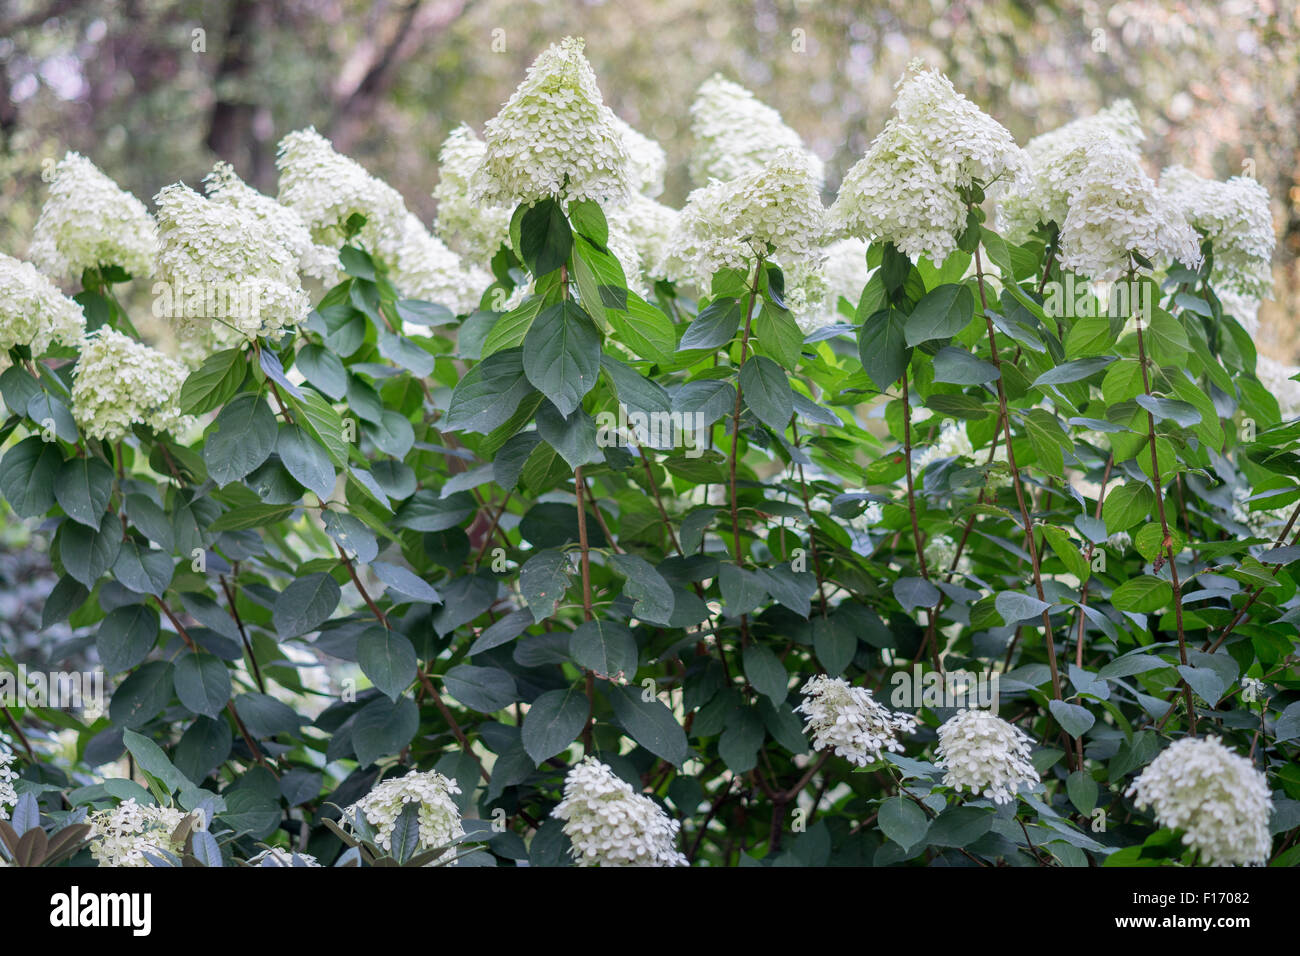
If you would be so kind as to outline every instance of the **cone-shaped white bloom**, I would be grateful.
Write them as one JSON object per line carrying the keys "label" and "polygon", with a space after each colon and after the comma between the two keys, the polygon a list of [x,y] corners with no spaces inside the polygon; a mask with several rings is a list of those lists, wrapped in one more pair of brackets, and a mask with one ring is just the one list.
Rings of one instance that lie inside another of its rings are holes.
{"label": "cone-shaped white bloom", "polygon": [[337,250],[343,244],[346,222],[355,214],[367,219],[359,237],[362,244],[373,252],[384,242],[397,242],[406,210],[404,200],[391,186],[372,176],[357,162],[335,151],[331,143],[312,128],[288,133],[279,143],[276,163],[280,172],[278,201],[297,212],[308,228],[315,243]]}
{"label": "cone-shaped white bloom", "polygon": [[1028,171],[1021,182],[1008,183],[1000,193],[998,203],[998,226],[1012,241],[1025,242],[1037,226],[1054,222],[1059,227],[1065,222],[1072,194],[1090,153],[1099,142],[1107,142],[1127,150],[1136,162],[1140,157],[1138,147],[1144,138],[1139,118],[1131,102],[1124,98],[1098,113],[1068,123],[1057,129],[1031,139],[1024,148]]}
{"label": "cone-shaped white bloom", "polygon": [[298,272],[298,256],[280,242],[260,217],[245,207],[208,200],[182,183],[164,187],[154,199],[158,207],[158,281],[154,287],[155,294],[164,293],[170,301],[163,306],[155,298],[155,312],[178,322],[209,327],[213,341],[227,345],[264,336],[275,337],[303,322],[312,309]]}
{"label": "cone-shaped white bloom", "polygon": [[1200,263],[1200,238],[1175,204],[1160,192],[1128,148],[1110,141],[1096,143],[1076,178],[1067,214],[1061,226],[1059,260],[1062,266],[1096,281],[1116,279],[1130,267],[1130,253],[1138,253],[1160,268],[1176,261],[1193,267]]}
{"label": "cone-shaped white bloom", "polygon": [[601,204],[621,202],[629,193],[629,164],[625,142],[611,109],[604,105],[594,74],[583,53],[584,40],[570,36],[541,54],[498,114],[485,125],[485,154],[473,180],[475,200],[511,207],[552,197],[570,201],[593,200]]}
{"label": "cone-shaped white bloom", "polygon": [[0,253],[0,354],[17,345],[30,346],[33,356],[40,356],[54,343],[71,346],[78,345],[84,333],[85,319],[80,305],[64,295],[52,281],[31,264]]}
{"label": "cone-shaped white bloom", "polygon": [[483,293],[493,280],[489,273],[480,266],[468,266],[450,249],[428,231],[414,214],[408,213],[404,220],[401,242],[388,258],[391,282],[404,296],[444,305],[457,314],[465,314],[476,309]]}
{"label": "cone-shaped white bloom", "polygon": [[675,847],[680,824],[671,818],[647,795],[636,793],[630,785],[615,775],[608,766],[589,756],[570,770],[565,779],[563,798],[550,815],[564,821],[563,831],[571,840],[573,857],[578,866],[687,866],[687,860]]}
{"label": "cone-shaped white bloom", "polygon": [[251,187],[238,176],[230,164],[219,160],[203,181],[209,198],[216,203],[230,205],[258,219],[275,240],[295,257],[301,273],[333,283],[337,276],[337,248],[314,243],[306,224],[298,213]]}
{"label": "cone-shaped white bloom", "polygon": [[151,275],[157,242],[153,220],[142,202],[123,190],[88,159],[70,151],[55,167],[49,194],[35,226],[28,256],[43,272],[59,278],[79,278],[84,270],[100,266],[117,265],[136,277]]}
{"label": "cone-shaped white bloom", "polygon": [[1031,787],[1041,780],[1030,759],[1031,739],[1018,728],[988,711],[976,710],[962,710],[943,724],[938,731],[938,766],[946,770],[943,783],[959,791],[969,790],[990,799],[999,804],[1010,802],[1019,786]]}
{"label": "cone-shaped white bloom", "polygon": [[191,419],[181,414],[179,407],[179,392],[188,374],[186,366],[158,351],[104,325],[86,335],[82,352],[73,373],[72,397],[74,418],[82,431],[94,438],[115,441],[124,436],[134,424],[143,424],[158,432],[180,432],[190,425]]}
{"label": "cone-shaped white bloom", "polygon": [[1197,738],[1187,737],[1174,742],[1150,763],[1126,792],[1140,809],[1153,806],[1159,825],[1184,831],[1183,843],[1200,852],[1204,861],[1212,865],[1264,864],[1272,846],[1268,826],[1273,802],[1265,776],[1246,759],[1224,746],[1218,737]]}
{"label": "cone-shaped white bloom", "polygon": [[[183,850],[184,842],[173,838],[173,834],[188,815],[176,808],[137,804],[134,799],[128,799],[116,807],[92,812],[86,820],[90,825],[91,855],[99,867],[152,867],[145,853],[161,858],[161,850],[178,856]],[[196,814],[193,821],[196,829],[204,829],[203,815]]]}
{"label": "cone-shaped white bloom", "polygon": [[902,752],[903,747],[898,738],[899,734],[916,732],[916,720],[910,715],[892,711],[875,700],[870,689],[852,686],[845,679],[816,675],[807,680],[801,689],[804,700],[794,709],[806,716],[805,733],[811,731],[814,750],[831,750],[861,767],[882,759],[884,751]]}
{"label": "cone-shaped white bloom", "polygon": [[1180,166],[1171,166],[1161,173],[1160,188],[1181,211],[1189,223],[1212,240],[1213,260],[1212,283],[1243,295],[1258,298],[1266,297],[1272,290],[1271,257],[1276,243],[1267,189],[1252,177],[1237,176],[1222,182],[1202,178]]}
{"label": "cone-shaped white bloom", "polygon": [[789,270],[801,263],[819,263],[825,232],[825,211],[815,184],[797,152],[784,151],[763,168],[727,182],[716,181],[691,193],[681,214],[674,243],[677,255],[696,279],[702,281],[721,268],[750,268],[758,257],[773,259]]}
{"label": "cone-shaped white bloom", "polygon": [[760,101],[752,92],[740,85],[716,74],[701,84],[690,109],[694,143],[689,162],[689,172],[693,182],[702,187],[712,180],[729,181],[759,171],[784,151],[793,150],[799,157],[818,190],[824,184],[824,166],[821,160],[805,147],[799,135],[784,122],[778,111]]}
{"label": "cone-shaped white bloom", "polygon": [[942,263],[957,246],[957,240],[967,223],[967,209],[955,183],[944,178],[925,150],[924,138],[910,127],[891,118],[864,155],[845,175],[828,217],[837,236],[887,240],[914,261],[924,256],[934,263]]}
{"label": "cone-shaped white bloom", "polygon": [[[435,771],[421,772],[412,770],[406,776],[389,778],[376,785],[367,795],[344,811],[345,818],[352,819],[358,811],[376,832],[375,843],[387,851],[392,852],[392,835],[396,821],[408,804],[416,804],[419,827],[418,850],[424,851],[445,845],[464,834],[460,812],[451,795],[461,793],[458,785],[452,780]],[[452,847],[433,862],[446,861],[456,856]]]}
{"label": "cone-shaped white bloom", "polygon": [[478,201],[472,196],[472,180],[486,153],[486,146],[467,125],[462,124],[452,131],[442,145],[439,155],[439,181],[432,194],[438,205],[435,221],[436,232],[452,249],[475,262],[487,263],[503,242],[508,242],[512,210]]}

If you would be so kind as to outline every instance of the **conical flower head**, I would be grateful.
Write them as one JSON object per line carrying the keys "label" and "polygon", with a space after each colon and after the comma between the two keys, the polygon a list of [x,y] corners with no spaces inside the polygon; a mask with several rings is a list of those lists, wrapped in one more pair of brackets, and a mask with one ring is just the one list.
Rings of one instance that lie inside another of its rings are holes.
{"label": "conical flower head", "polygon": [[1173,166],[1162,171],[1159,188],[1183,214],[1189,223],[1212,240],[1213,260],[1212,282],[1238,294],[1258,298],[1268,297],[1272,289],[1271,258],[1276,243],[1267,189],[1251,177],[1237,176],[1222,182],[1201,177],[1180,166]]}
{"label": "conical flower head", "polygon": [[50,279],[31,264],[0,253],[0,354],[17,345],[30,346],[33,356],[40,356],[54,343],[71,346],[77,345],[84,334],[85,320],[81,305],[64,295]]}
{"label": "conical flower head", "polygon": [[472,190],[473,179],[486,154],[486,146],[468,125],[461,124],[449,134],[439,151],[439,181],[432,194],[437,203],[435,226],[438,236],[457,252],[477,262],[487,262],[503,242],[508,242],[512,210],[483,203],[474,198]]}
{"label": "conical flower head", "polygon": [[123,190],[88,159],[70,151],[56,166],[49,194],[35,226],[28,255],[32,262],[49,275],[60,278],[79,278],[84,270],[101,266],[118,266],[135,276],[146,276],[152,274],[157,241],[154,222],[143,203]]}
{"label": "conical flower head", "polygon": [[570,770],[565,778],[563,798],[550,815],[564,821],[563,831],[571,841],[573,858],[579,866],[687,866],[687,860],[675,847],[680,824],[671,818],[648,796],[635,792],[631,786],[614,774],[610,767],[589,756]]}
{"label": "conical flower head", "polygon": [[759,100],[751,91],[739,84],[716,74],[701,84],[690,109],[692,134],[694,142],[688,166],[692,181],[701,187],[713,180],[730,181],[760,170],[784,151],[793,149],[805,165],[808,173],[819,190],[824,180],[824,167],[820,159],[805,147],[799,134],[786,124],[778,111]]}
{"label": "conical flower head", "polygon": [[185,366],[164,354],[107,326],[86,334],[83,349],[74,370],[72,391],[73,415],[80,429],[91,437],[111,441],[121,439],[135,423],[147,426],[157,432],[179,433],[193,421],[180,413],[179,400],[180,390],[189,373]]}
{"label": "conical flower head", "polygon": [[1041,780],[1030,759],[1031,739],[1018,728],[987,710],[961,710],[938,729],[938,766],[945,770],[944,784],[958,791],[969,790],[999,804],[1011,802],[1017,789],[1036,785]]}
{"label": "conical flower head", "polygon": [[629,192],[628,156],[625,143],[611,110],[604,105],[594,74],[583,53],[584,40],[569,37],[542,53],[528,70],[525,78],[496,116],[485,124],[485,154],[474,179],[474,197],[480,201],[511,207],[552,197],[569,201],[592,200],[602,204],[622,201]]}
{"label": "conical flower head", "polygon": [[897,735],[915,732],[916,722],[912,716],[899,712],[893,712],[876,700],[869,689],[851,686],[845,679],[816,675],[808,680],[800,690],[805,699],[794,709],[806,716],[805,732],[812,731],[814,750],[830,750],[860,766],[866,766],[881,759],[885,751],[900,752],[904,749]]}

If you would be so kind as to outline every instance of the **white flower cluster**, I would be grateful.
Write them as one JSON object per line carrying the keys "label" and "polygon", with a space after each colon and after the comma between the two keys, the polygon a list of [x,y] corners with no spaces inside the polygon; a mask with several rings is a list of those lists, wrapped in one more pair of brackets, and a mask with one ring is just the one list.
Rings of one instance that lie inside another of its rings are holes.
{"label": "white flower cluster", "polygon": [[473,179],[473,199],[509,207],[553,197],[574,201],[591,199],[602,204],[623,201],[629,192],[629,160],[626,144],[611,109],[604,105],[594,74],[583,53],[584,40],[570,36],[541,54],[529,69],[526,76],[498,114],[485,125],[485,153]]}
{"label": "white flower cluster", "polygon": [[819,191],[824,182],[824,165],[818,156],[805,148],[800,136],[783,121],[778,111],[760,101],[747,88],[716,74],[701,84],[690,109],[691,127],[694,143],[689,162],[689,172],[693,183],[703,186],[714,180],[729,181],[757,172],[786,150],[794,152]]}
{"label": "white flower cluster", "polygon": [[650,280],[670,278],[674,235],[681,217],[678,211],[644,195],[635,194],[625,203],[610,210],[607,216],[612,236],[616,231],[626,236],[640,261],[642,274]]}
{"label": "white flower cluster", "polygon": [[1074,182],[1065,219],[1061,225],[1059,262],[1063,267],[1095,280],[1115,279],[1130,267],[1130,253],[1138,253],[1159,267],[1175,261],[1191,266],[1200,264],[1200,238],[1173,202],[1160,192],[1129,148],[1109,140],[1094,145]]}
{"label": "white flower cluster", "polygon": [[482,293],[493,281],[487,270],[477,265],[467,266],[458,255],[425,228],[415,214],[409,213],[404,217],[401,240],[388,259],[391,265],[391,281],[404,295],[447,306],[458,315],[471,312],[478,306]]}
{"label": "white flower cluster", "polygon": [[801,263],[819,264],[825,232],[825,212],[817,187],[797,154],[788,150],[775,157],[767,166],[729,181],[716,181],[691,193],[680,216],[674,242],[677,250],[674,254],[697,280],[704,281],[721,268],[751,268],[756,257],[773,258],[788,270]]}
{"label": "white flower cluster", "polygon": [[300,280],[297,255],[281,244],[259,216],[238,205],[214,202],[180,183],[164,187],[154,199],[158,208],[158,274],[171,300],[169,317],[188,326],[194,319],[208,320],[213,340],[226,346],[264,336],[276,337],[304,321],[312,308]]}
{"label": "white flower cluster", "polygon": [[923,70],[915,60],[899,83],[894,114],[860,160],[847,172],[829,216],[837,235],[887,240],[915,261],[923,256],[939,264],[954,250],[967,222],[967,208],[960,191],[975,184],[984,186],[1000,178],[1023,176],[1024,160],[1008,131],[960,94],[940,72]]}
{"label": "white flower cluster", "polygon": [[[183,850],[185,842],[173,839],[173,834],[188,815],[176,808],[137,804],[134,799],[128,799],[116,807],[92,812],[86,820],[90,825],[91,855],[99,867],[148,867],[152,865],[144,855],[161,856],[162,850],[178,856]],[[195,814],[195,829],[203,829],[205,825],[203,814]]]}
{"label": "white flower cluster", "polygon": [[391,186],[372,176],[357,162],[335,151],[331,143],[312,128],[290,132],[279,143],[276,163],[279,170],[278,201],[297,213],[307,226],[315,243],[337,250],[343,244],[346,221],[356,213],[367,219],[358,239],[372,252],[398,240],[406,208],[402,197]]}
{"label": "white flower cluster", "polygon": [[914,451],[912,458],[912,465],[914,472],[919,472],[936,460],[958,457],[970,457],[975,454],[964,423],[949,421],[942,426],[934,444],[928,446],[918,453]]}
{"label": "white flower cluster", "polygon": [[75,152],[69,152],[55,167],[49,194],[35,225],[28,258],[43,271],[52,276],[79,278],[85,269],[115,264],[136,277],[152,274],[157,241],[153,219],[142,202],[123,190],[88,159]]}
{"label": "white flower cluster", "polygon": [[641,133],[614,113],[613,123],[623,140],[628,159],[627,171],[629,186],[634,193],[652,198],[660,196],[664,189],[664,179],[667,167],[666,152],[659,143]]}
{"label": "white flower cluster", "polygon": [[860,766],[866,766],[882,759],[883,751],[900,752],[904,749],[898,738],[899,734],[916,732],[916,719],[910,715],[892,711],[875,700],[870,689],[852,686],[845,679],[816,675],[807,680],[800,690],[805,699],[794,709],[806,716],[805,733],[811,730],[813,747],[819,751],[828,749]]}
{"label": "white flower cluster", "polygon": [[608,766],[589,756],[569,770],[565,778],[563,798],[550,815],[564,821],[563,831],[571,840],[573,857],[578,866],[632,866],[653,867],[689,865],[686,859],[675,847],[680,824],[671,818],[647,795],[636,793],[630,785],[615,775]]}
{"label": "white flower cluster", "polygon": [[179,411],[179,392],[189,372],[184,365],[154,349],[106,326],[86,334],[84,347],[75,368],[72,390],[73,414],[78,426],[91,437],[115,442],[125,435],[133,424],[143,424],[158,432],[179,432],[190,426],[191,420]]}
{"label": "white flower cluster", "polygon": [[1035,785],[1041,781],[1030,760],[1030,738],[1018,728],[988,711],[976,710],[962,710],[939,727],[937,750],[939,757],[937,765],[945,770],[944,784],[960,791],[967,789],[990,799],[999,804],[1011,802],[1018,787]]}
{"label": "white flower cluster", "polygon": [[436,232],[457,252],[478,262],[488,262],[503,242],[508,242],[512,210],[476,201],[472,194],[472,179],[484,156],[487,147],[468,125],[462,124],[452,131],[442,145],[439,155],[439,181],[432,194],[438,205],[435,221]]}
{"label": "white flower cluster", "polygon": [[1100,143],[1105,142],[1128,152],[1136,162],[1140,157],[1138,147],[1144,138],[1139,118],[1131,102],[1124,99],[1093,115],[1074,120],[1057,129],[1030,139],[1024,148],[1028,171],[1020,182],[1008,185],[999,197],[998,212],[999,229],[1010,239],[1018,243],[1026,241],[1038,226],[1054,222],[1059,227],[1064,223],[1078,179],[1092,150]]}
{"label": "white flower cluster", "polygon": [[209,198],[218,204],[229,205],[257,219],[276,242],[290,252],[296,259],[301,272],[333,284],[337,277],[337,248],[315,243],[306,224],[297,212],[246,184],[235,172],[230,164],[219,160],[203,181]]}
{"label": "white flower cluster", "polygon": [[[451,795],[461,792],[456,782],[435,771],[422,772],[413,770],[402,777],[389,778],[376,785],[366,796],[344,811],[345,818],[354,818],[359,811],[376,831],[376,844],[387,851],[392,852],[392,835],[395,823],[408,804],[416,804],[418,808],[419,838],[418,851],[427,851],[447,844],[464,834],[460,813]],[[433,863],[454,860],[455,849],[451,848]]]}
{"label": "white flower cluster", "polygon": [[[948,535],[932,535],[924,542],[923,553],[930,573],[947,573],[950,568],[961,573],[969,572],[972,563],[965,554],[958,558],[956,541]],[[954,559],[958,565],[953,569]]]}
{"label": "white flower cluster", "polygon": [[1218,737],[1197,738],[1187,737],[1174,742],[1150,763],[1126,792],[1140,809],[1152,806],[1160,826],[1183,830],[1183,843],[1200,853],[1203,860],[1212,865],[1245,865],[1266,863],[1271,844],[1268,825],[1273,801],[1264,775],[1248,760],[1224,746]]}
{"label": "white flower cluster", "polygon": [[41,355],[54,343],[73,347],[80,342],[85,330],[85,319],[80,305],[64,295],[54,283],[31,264],[0,253],[0,354],[17,345],[29,346],[34,357]]}
{"label": "white flower cluster", "polygon": [[943,180],[964,188],[976,184],[987,185],[999,179],[1019,179],[1024,175],[1025,157],[1009,131],[955,89],[950,80],[936,69],[925,70],[920,60],[914,60],[898,86],[898,93],[893,105],[897,121],[920,134],[928,158],[939,170]]}
{"label": "white flower cluster", "polygon": [[1181,211],[1189,223],[1213,241],[1213,282],[1242,295],[1260,298],[1267,296],[1272,290],[1271,258],[1276,242],[1269,205],[1269,196],[1264,186],[1251,177],[1237,176],[1222,182],[1203,178],[1180,166],[1165,168],[1160,177],[1160,189]]}
{"label": "white flower cluster", "polygon": [[0,751],[0,821],[9,819],[8,808],[16,805],[18,796],[13,786],[13,782],[18,776],[10,767],[16,757],[11,753]]}
{"label": "white flower cluster", "polygon": [[252,857],[247,861],[251,866],[264,867],[322,867],[316,857],[310,854],[294,852],[278,847],[272,847],[262,851]]}

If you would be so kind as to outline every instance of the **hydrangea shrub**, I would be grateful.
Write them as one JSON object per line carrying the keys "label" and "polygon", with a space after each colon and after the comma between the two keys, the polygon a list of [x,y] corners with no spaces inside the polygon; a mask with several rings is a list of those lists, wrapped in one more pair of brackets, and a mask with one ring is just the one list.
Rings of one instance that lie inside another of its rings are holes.
{"label": "hydrangea shrub", "polygon": [[[713,77],[690,108],[697,187],[680,212],[660,203],[665,151],[608,109],[577,39],[546,50],[482,136],[462,126],[441,150],[436,231],[410,213],[402,197],[310,129],[284,137],[278,197],[262,196],[219,163],[202,194],[179,184],[161,190],[152,213],[77,154],[60,163],[26,263],[0,256],[1,492],[11,511],[42,529],[59,579],[42,612],[45,627],[66,621],[109,689],[103,714],[6,701],[0,761],[0,865],[233,866],[1024,864],[1058,866],[1300,863],[1296,561],[1300,556],[1300,406],[1291,370],[1257,358],[1252,332],[1274,242],[1266,197],[1253,181],[1211,182],[1175,166],[1154,180],[1142,164],[1138,118],[1127,103],[1020,145],[938,73],[914,65],[900,81],[894,114],[826,206],[820,164],[776,113],[739,85]],[[141,337],[122,289],[149,280],[179,344],[170,355]]]}

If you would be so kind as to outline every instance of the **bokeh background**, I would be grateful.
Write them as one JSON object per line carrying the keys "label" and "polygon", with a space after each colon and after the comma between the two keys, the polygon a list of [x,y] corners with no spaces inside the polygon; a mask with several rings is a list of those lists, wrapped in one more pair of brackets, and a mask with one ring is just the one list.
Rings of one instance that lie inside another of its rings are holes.
{"label": "bokeh background", "polygon": [[1295,306],[1300,298],[1300,55],[1296,0],[1124,0],[980,0],[946,3],[935,0],[348,0],[102,0],[0,0],[0,249],[21,257],[44,195],[41,162],[76,148],[143,200],[177,179],[196,186],[216,158],[228,159],[245,179],[273,194],[275,143],[287,131],[311,124],[402,192],[411,208],[432,220],[437,148],[449,130],[464,121],[481,130],[541,48],[567,34],[582,34],[608,103],[628,121],[666,146],[672,164],[664,201],[679,205],[690,186],[684,168],[690,145],[688,109],[698,83],[717,70],[742,83],[776,108],[828,164],[828,197],[888,116],[894,82],[913,56],[943,69],[963,91],[1006,125],[1021,141],[1124,96],[1133,99],[1145,124],[1150,172],[1176,161],[1203,175],[1253,174],[1270,189],[1278,241],[1275,301],[1262,308],[1261,351],[1291,363],[1300,358]]}

